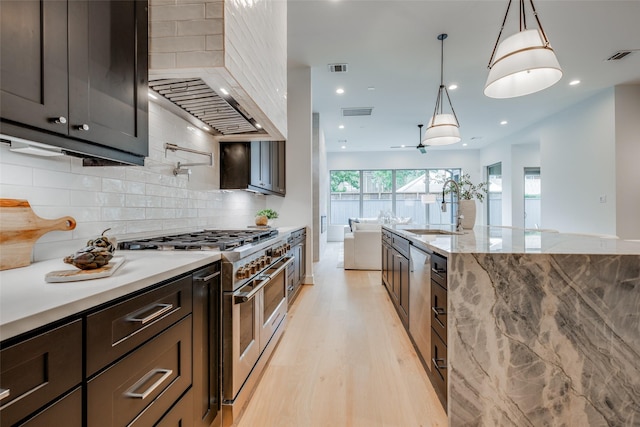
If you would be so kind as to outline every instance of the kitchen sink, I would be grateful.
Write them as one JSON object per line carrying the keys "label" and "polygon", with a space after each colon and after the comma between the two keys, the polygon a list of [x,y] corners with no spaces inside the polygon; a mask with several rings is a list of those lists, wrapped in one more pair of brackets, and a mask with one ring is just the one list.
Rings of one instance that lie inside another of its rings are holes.
{"label": "kitchen sink", "polygon": [[463,232],[438,229],[406,229],[402,231],[404,231],[415,234],[420,235],[461,235],[464,233]]}

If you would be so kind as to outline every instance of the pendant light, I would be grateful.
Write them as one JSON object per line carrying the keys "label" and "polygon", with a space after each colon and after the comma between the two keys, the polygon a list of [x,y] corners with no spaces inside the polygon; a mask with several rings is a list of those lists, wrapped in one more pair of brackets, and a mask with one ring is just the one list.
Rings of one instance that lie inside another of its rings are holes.
{"label": "pendant light", "polygon": [[533,15],[539,28],[527,29],[525,0],[519,0],[519,31],[500,42],[501,37],[509,12],[512,0],[509,0],[506,13],[488,65],[489,73],[484,90],[485,95],[492,98],[511,98],[531,94],[549,87],[559,81],[563,73],[555,54],[543,29],[532,0],[529,1]]}
{"label": "pendant light", "polygon": [[426,146],[422,143],[421,138],[422,140],[422,134],[421,130],[423,126],[423,124],[418,124],[419,130],[419,143],[416,148],[423,154],[426,154]]}
{"label": "pendant light", "polygon": [[[443,62],[444,40],[449,36],[446,34],[441,34],[436,38],[441,41],[441,79],[433,115],[430,119],[425,135],[422,141],[425,145],[448,145],[456,143],[461,140],[459,129],[459,123],[451,102],[447,89],[443,82]],[[443,112],[443,92],[445,94],[451,110],[451,114]]]}

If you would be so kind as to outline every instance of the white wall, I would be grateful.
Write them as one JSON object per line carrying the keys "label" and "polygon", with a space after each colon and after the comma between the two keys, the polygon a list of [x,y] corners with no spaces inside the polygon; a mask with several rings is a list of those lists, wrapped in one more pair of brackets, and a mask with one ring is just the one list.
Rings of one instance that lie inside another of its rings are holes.
{"label": "white wall", "polygon": [[616,234],[626,239],[640,239],[640,85],[624,85],[615,88],[616,167]]}
{"label": "white wall", "polygon": [[[545,228],[550,228],[565,232],[585,232],[612,235],[616,234],[616,193],[614,93],[613,89],[608,89],[570,109],[555,115],[540,126],[540,152],[542,196],[542,221]],[[600,196],[606,197],[606,203],[600,203]]]}
{"label": "white wall", "polygon": [[307,276],[304,283],[313,283],[313,247],[312,242],[313,230],[312,144],[311,69],[306,67],[288,69],[288,138],[286,142],[286,198],[270,196],[267,199],[267,207],[276,210],[279,214],[278,224],[289,226],[307,226]]}
{"label": "white wall", "polygon": [[320,125],[320,117],[318,113],[313,113],[312,131],[313,145],[313,218],[314,234],[313,238],[314,252],[314,261],[318,263],[326,246],[327,238],[327,229],[322,232],[321,225],[322,216],[327,216],[327,207],[328,185],[329,178],[326,168],[326,150],[324,138],[324,133]]}
{"label": "white wall", "polygon": [[[0,144],[0,198],[26,199],[38,216],[50,219],[70,215],[77,221],[77,227],[71,232],[58,231],[47,233],[34,246],[33,261],[64,257],[83,247],[89,238],[97,236],[106,228],[111,228],[110,234],[120,239],[210,228],[244,228],[251,225],[256,211],[266,206],[266,197],[243,191],[228,192],[219,190],[218,146],[213,137],[199,130],[187,130],[188,123],[154,103],[149,104],[150,153],[143,166],[82,167],[81,159],[66,156],[49,158],[31,156],[10,152],[5,144]],[[191,153],[164,151],[163,146],[166,141],[181,146],[214,153],[214,167],[193,166],[190,181],[184,175],[176,177],[172,172],[177,162],[202,162],[207,158]]]}

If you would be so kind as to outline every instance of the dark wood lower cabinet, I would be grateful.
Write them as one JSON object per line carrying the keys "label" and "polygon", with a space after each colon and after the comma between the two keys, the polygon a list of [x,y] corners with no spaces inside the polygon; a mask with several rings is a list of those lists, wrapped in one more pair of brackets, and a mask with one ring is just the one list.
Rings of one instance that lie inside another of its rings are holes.
{"label": "dark wood lower cabinet", "polygon": [[382,230],[382,281],[386,288],[404,326],[408,329],[409,325],[409,279],[410,273],[409,252],[409,241],[386,230]]}
{"label": "dark wood lower cabinet", "polygon": [[27,420],[23,423],[17,424],[21,427],[49,427],[63,425],[66,427],[82,427],[82,389],[79,387],[69,394],[63,397],[32,417]]}
{"label": "dark wood lower cabinet", "polygon": [[220,261],[75,315],[75,319],[50,325],[0,343],[0,427],[26,426],[31,427],[95,427],[146,426],[216,427],[221,425],[221,308]]}
{"label": "dark wood lower cabinet", "polygon": [[192,356],[191,315],[182,320],[90,380],[87,385],[87,410],[88,426],[137,426],[142,427],[154,425],[192,384]]}
{"label": "dark wood lower cabinet", "polygon": [[159,422],[153,425],[155,427],[190,427],[195,426],[194,421],[191,415],[193,412],[194,403],[193,392],[190,390],[173,406],[169,412],[165,414]]}
{"label": "dark wood lower cabinet", "polygon": [[2,345],[0,353],[0,397],[0,426],[5,427],[12,426],[36,412],[82,382],[82,321],[79,319],[8,347]]}

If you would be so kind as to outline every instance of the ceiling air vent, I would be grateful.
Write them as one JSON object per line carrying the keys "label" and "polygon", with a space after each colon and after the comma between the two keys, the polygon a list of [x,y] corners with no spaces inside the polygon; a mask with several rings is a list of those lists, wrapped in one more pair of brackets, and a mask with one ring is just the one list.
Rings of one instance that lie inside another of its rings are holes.
{"label": "ceiling air vent", "polygon": [[328,64],[329,70],[331,72],[339,73],[343,73],[348,71],[348,64],[346,63],[336,63],[334,64]]}
{"label": "ceiling air vent", "polygon": [[625,57],[634,51],[635,50],[621,50],[616,52],[611,56],[612,57],[607,58],[607,61],[619,60]]}
{"label": "ceiling air vent", "polygon": [[341,109],[343,118],[344,117],[361,116],[370,116],[372,113],[373,107],[360,107],[356,108],[343,108]]}

